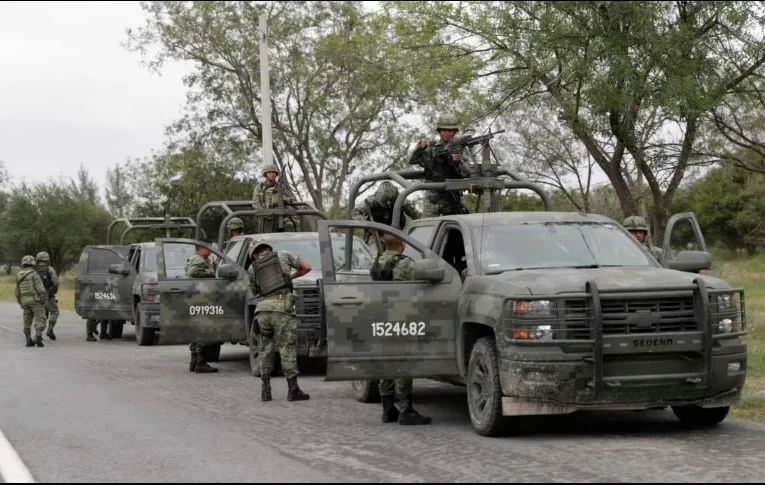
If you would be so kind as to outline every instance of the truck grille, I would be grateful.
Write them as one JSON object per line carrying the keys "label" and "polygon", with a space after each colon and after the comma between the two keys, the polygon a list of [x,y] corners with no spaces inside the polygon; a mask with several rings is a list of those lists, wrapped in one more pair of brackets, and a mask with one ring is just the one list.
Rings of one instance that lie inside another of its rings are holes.
{"label": "truck grille", "polygon": [[[695,318],[693,296],[685,297],[657,298],[601,299],[602,326],[604,335],[690,331],[699,331],[699,325]],[[577,299],[564,299],[563,325],[561,338],[576,340],[584,340],[593,338],[592,325],[594,315],[591,310],[589,300]],[[636,316],[641,312],[650,312],[654,315],[659,315],[662,317],[650,323],[638,323]]]}
{"label": "truck grille", "polygon": [[311,324],[319,326],[321,322],[321,299],[318,287],[294,287],[295,301],[295,309],[297,318],[304,324]]}

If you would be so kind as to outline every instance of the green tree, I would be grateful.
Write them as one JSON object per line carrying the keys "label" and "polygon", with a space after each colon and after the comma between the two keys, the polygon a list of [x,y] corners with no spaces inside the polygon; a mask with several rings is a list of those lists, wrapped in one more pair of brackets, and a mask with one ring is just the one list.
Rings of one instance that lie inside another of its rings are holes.
{"label": "green tree", "polygon": [[135,32],[128,30],[128,48],[145,54],[156,45],[161,50],[149,65],[159,70],[165,60],[190,61],[195,71],[184,79],[189,91],[188,115],[174,125],[172,134],[186,134],[192,143],[233,147],[238,151],[253,152],[257,164],[263,159],[256,151],[262,141],[258,19],[261,14],[268,14],[268,30],[274,160],[297,193],[306,193],[318,209],[337,209],[346,191],[349,178],[365,171],[384,169],[403,159],[413,135],[400,118],[413,110],[404,74],[411,62],[394,49],[392,34],[378,16],[365,14],[362,2],[141,2],[148,17],[147,25]]}
{"label": "green tree", "polygon": [[[630,215],[640,212],[636,197],[630,189],[629,175],[647,186],[655,209],[652,219],[655,237],[661,239],[673,198],[690,164],[695,163],[694,152],[705,116],[716,109],[728,95],[761,71],[765,58],[765,41],[752,33],[765,19],[759,2],[458,2],[384,2],[401,42],[420,69],[410,71],[422,89],[466,90],[465,105],[474,113],[501,114],[531,96],[539,96],[578,139],[610,181],[625,214]],[[466,60],[475,65],[470,76],[464,76]]]}
{"label": "green tree", "polygon": [[107,169],[105,190],[107,207],[114,218],[121,218],[125,217],[129,214],[133,201],[133,197],[131,193],[126,169],[121,164],[117,164],[112,168]]}

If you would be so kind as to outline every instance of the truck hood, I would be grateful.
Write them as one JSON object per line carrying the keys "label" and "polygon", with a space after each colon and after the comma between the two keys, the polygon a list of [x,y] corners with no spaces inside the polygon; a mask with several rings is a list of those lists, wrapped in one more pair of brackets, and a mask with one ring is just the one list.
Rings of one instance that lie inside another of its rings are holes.
{"label": "truck hood", "polygon": [[527,292],[533,295],[546,295],[573,292],[585,292],[587,281],[595,281],[599,290],[628,289],[640,290],[654,288],[685,286],[692,285],[695,279],[702,278],[709,288],[730,288],[729,284],[723,280],[712,276],[702,275],[655,267],[612,267],[608,268],[598,268],[576,269],[571,268],[510,271],[496,275],[485,276],[497,284],[510,285],[522,294]]}

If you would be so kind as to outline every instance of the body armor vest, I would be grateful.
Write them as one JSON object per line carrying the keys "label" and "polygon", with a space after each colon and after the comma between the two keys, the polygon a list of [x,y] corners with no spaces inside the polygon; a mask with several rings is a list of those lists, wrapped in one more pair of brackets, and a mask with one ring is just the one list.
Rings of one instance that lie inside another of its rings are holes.
{"label": "body armor vest", "polygon": [[[367,203],[367,206],[370,212],[371,217],[373,221],[391,226],[393,219],[393,207],[388,208],[378,203]],[[400,220],[398,229],[403,229],[406,220],[403,208],[400,211]]]}
{"label": "body armor vest", "polygon": [[40,276],[42,280],[45,289],[49,297],[53,297],[53,282],[49,271],[47,266],[36,271]]}
{"label": "body armor vest", "polygon": [[257,283],[260,289],[260,297],[268,296],[278,291],[286,289],[292,291],[292,284],[289,276],[284,274],[277,252],[272,251],[268,254],[253,262],[253,269]]}
{"label": "body armor vest", "polygon": [[383,265],[379,264],[380,255],[376,258],[370,271],[373,280],[378,281],[393,281],[393,270],[396,264],[406,256],[399,254],[395,254]]}

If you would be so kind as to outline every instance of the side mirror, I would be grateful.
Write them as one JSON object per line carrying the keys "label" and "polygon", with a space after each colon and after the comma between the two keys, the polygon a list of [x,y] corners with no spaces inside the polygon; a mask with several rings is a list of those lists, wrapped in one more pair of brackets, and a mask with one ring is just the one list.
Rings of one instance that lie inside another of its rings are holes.
{"label": "side mirror", "polygon": [[692,251],[686,250],[678,253],[676,258],[667,262],[667,266],[671,269],[680,271],[696,273],[704,269],[710,269],[712,264],[711,256],[708,252],[700,251]]}
{"label": "side mirror", "polygon": [[130,274],[130,270],[123,264],[113,264],[109,266],[108,271],[111,274],[116,274],[124,276],[128,276]]}
{"label": "side mirror", "polygon": [[218,276],[225,279],[232,280],[238,279],[239,275],[239,269],[233,265],[229,264],[222,264],[218,269]]}
{"label": "side mirror", "polygon": [[445,271],[443,267],[441,267],[438,261],[434,259],[423,259],[414,261],[414,280],[424,280],[433,283],[439,283],[445,278]]}

